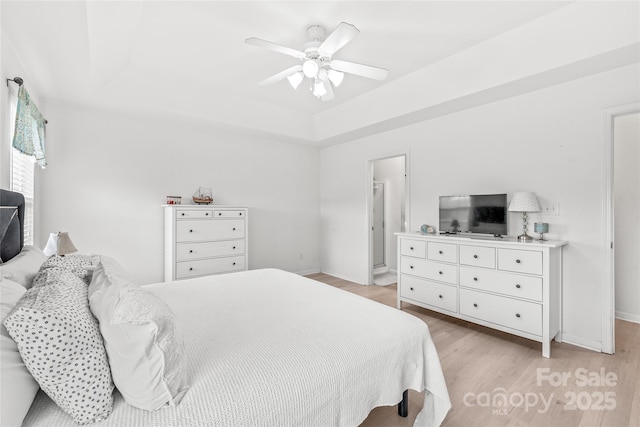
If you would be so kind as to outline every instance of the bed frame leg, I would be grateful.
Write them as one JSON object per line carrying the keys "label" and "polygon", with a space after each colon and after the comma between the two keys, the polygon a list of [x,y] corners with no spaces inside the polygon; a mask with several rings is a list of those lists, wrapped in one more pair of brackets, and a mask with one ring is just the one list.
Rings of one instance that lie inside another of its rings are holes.
{"label": "bed frame leg", "polygon": [[398,415],[402,417],[407,417],[408,415],[408,390],[405,390],[403,393],[401,402],[398,405]]}

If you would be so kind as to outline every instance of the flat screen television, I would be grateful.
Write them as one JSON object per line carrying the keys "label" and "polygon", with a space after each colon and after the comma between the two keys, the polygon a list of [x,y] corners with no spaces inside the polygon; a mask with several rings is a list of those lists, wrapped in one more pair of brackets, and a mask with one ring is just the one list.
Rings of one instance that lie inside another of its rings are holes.
{"label": "flat screen television", "polygon": [[439,228],[441,234],[449,234],[470,233],[486,235],[507,235],[507,194],[491,194],[489,195],[473,195],[439,196]]}

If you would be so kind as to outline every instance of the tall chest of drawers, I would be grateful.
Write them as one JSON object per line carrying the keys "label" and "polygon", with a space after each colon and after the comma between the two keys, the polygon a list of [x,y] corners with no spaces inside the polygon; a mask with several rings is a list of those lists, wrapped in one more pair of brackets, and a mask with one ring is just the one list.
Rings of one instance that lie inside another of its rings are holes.
{"label": "tall chest of drawers", "polygon": [[248,209],[244,207],[208,205],[165,205],[165,281],[176,280],[248,269]]}
{"label": "tall chest of drawers", "polygon": [[562,247],[568,243],[564,241],[535,241],[524,243],[511,239],[482,239],[463,237],[435,236],[400,232],[398,236],[398,309],[402,308],[403,301],[448,315],[537,341],[542,343],[542,355],[550,358],[550,340],[561,341],[562,283]]}

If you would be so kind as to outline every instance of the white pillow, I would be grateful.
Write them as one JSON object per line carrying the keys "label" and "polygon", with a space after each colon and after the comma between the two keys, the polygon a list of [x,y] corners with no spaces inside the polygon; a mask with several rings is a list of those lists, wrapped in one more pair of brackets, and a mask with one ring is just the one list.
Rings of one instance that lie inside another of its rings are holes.
{"label": "white pillow", "polygon": [[19,353],[16,343],[9,335],[5,327],[1,324],[13,309],[15,305],[26,292],[25,286],[7,279],[0,279],[0,305],[1,309],[0,322],[0,388],[1,394],[0,417],[0,425],[9,427],[20,426],[32,403],[39,388],[38,384],[27,369]]}
{"label": "white pillow", "polygon": [[91,313],[88,305],[87,284],[71,272],[56,267],[45,269],[46,281],[39,286],[29,289],[4,321],[4,326],[17,345],[24,364],[45,393],[78,424],[104,420],[111,412],[113,404],[112,394],[113,387],[107,356],[96,320]]}
{"label": "white pillow", "polygon": [[41,266],[47,259],[42,250],[34,246],[25,245],[20,253],[10,260],[0,265],[0,276],[4,279],[8,279],[18,283],[28,289],[32,286],[33,281]]}
{"label": "white pillow", "polygon": [[183,336],[172,311],[166,303],[128,280],[126,273],[114,259],[103,256],[94,272],[89,288],[89,301],[92,312],[98,320],[108,356],[114,383],[126,401],[133,406],[146,410],[154,410],[178,404],[189,387],[189,381],[186,366]]}

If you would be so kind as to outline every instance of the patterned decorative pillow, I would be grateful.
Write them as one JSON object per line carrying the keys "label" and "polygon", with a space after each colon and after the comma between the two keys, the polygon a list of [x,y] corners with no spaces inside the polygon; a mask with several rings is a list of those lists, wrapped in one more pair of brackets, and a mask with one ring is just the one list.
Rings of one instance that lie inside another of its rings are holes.
{"label": "patterned decorative pillow", "polygon": [[35,287],[40,286],[46,282],[46,276],[39,274],[51,268],[58,268],[69,271],[84,281],[87,286],[90,282],[92,272],[99,260],[98,256],[83,255],[77,254],[72,254],[64,256],[52,255],[41,265],[40,270],[33,281],[33,286]]}
{"label": "patterned decorative pillow", "polygon": [[182,330],[169,306],[162,300],[128,280],[128,275],[117,262],[107,257],[101,257],[101,262],[95,270],[89,289],[89,300],[91,310],[98,319],[108,356],[114,383],[128,404],[146,410],[154,410],[178,404],[190,385],[188,376]]}
{"label": "patterned decorative pillow", "polygon": [[30,288],[5,320],[4,325],[15,342],[26,366],[40,386],[42,390],[78,423],[82,424],[105,419],[112,411],[113,402],[112,393],[114,388],[105,349],[98,325],[88,306],[88,288],[82,280],[71,272],[58,268],[47,268],[42,273],[43,281],[41,286]]}

